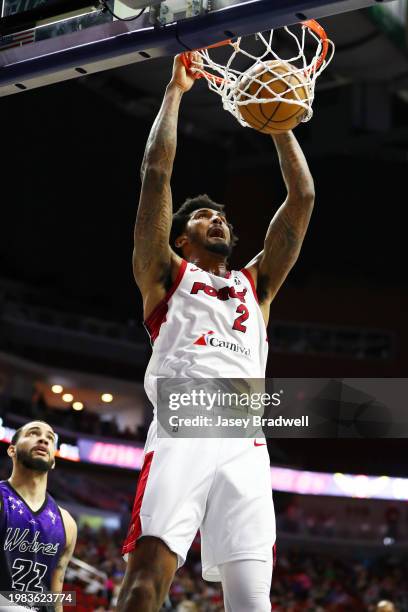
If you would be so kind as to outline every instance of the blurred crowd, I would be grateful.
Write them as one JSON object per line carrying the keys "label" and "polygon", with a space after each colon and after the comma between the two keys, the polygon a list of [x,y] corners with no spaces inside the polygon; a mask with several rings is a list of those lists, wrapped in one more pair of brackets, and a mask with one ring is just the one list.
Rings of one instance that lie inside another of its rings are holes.
{"label": "blurred crowd", "polygon": [[[342,558],[337,555],[294,551],[278,551],[277,565],[274,571],[271,595],[272,609],[277,612],[374,612],[377,602],[384,599],[393,601],[398,611],[408,610],[408,560],[390,556],[369,561],[361,555],[353,558]],[[104,578],[96,577],[87,584],[69,573],[69,588],[79,585],[86,596],[96,598],[98,605],[94,609],[98,612],[113,612],[126,566],[120,555],[123,534],[119,532],[108,532],[104,529],[94,530],[86,526],[80,528],[75,556],[105,574]],[[224,610],[220,583],[207,583],[201,578],[200,541],[198,534],[189,553],[186,564],[178,571],[163,611],[172,612],[220,612]]]}
{"label": "blurred crowd", "polygon": [[271,598],[274,612],[355,612],[374,611],[379,600],[391,600],[400,612],[408,610],[408,560],[390,556],[369,560],[360,553],[353,558],[342,558],[338,555],[293,551],[290,553],[278,554],[278,563],[274,573]]}
{"label": "blurred crowd", "polygon": [[282,510],[277,515],[277,532],[302,536],[351,540],[368,540],[380,542],[388,541],[389,543],[408,541],[408,513],[407,509],[390,501],[384,508],[381,513],[373,513],[373,508],[368,502],[357,506],[352,503],[336,514],[328,510],[327,505],[316,503],[313,508],[304,508],[294,499]]}
{"label": "blurred crowd", "polygon": [[25,401],[11,397],[0,396],[0,416],[4,416],[8,413],[32,419],[44,420],[51,425],[57,427],[77,433],[81,433],[93,436],[112,438],[131,441],[144,442],[146,438],[147,432],[146,428],[140,426],[133,430],[128,427],[120,431],[117,421],[113,415],[109,415],[109,419],[100,415],[94,411],[87,410],[86,406],[80,411],[74,411],[70,406],[65,409],[57,408],[48,405],[41,393],[34,391],[32,401],[30,402]]}
{"label": "blurred crowd", "polygon": [[[121,556],[121,548],[124,537],[123,531],[108,531],[104,528],[93,529],[85,524],[79,530],[74,557],[103,573],[103,577],[91,571],[86,571],[82,568],[76,570],[75,561],[71,563],[66,576],[66,590],[76,590],[78,603],[76,612],[114,612],[120,587],[124,574],[126,565]],[[200,540],[198,534],[189,553],[186,564],[179,570],[171,587],[169,595],[163,609],[168,612],[220,612],[224,610],[222,602],[222,593],[220,583],[205,583],[201,577],[200,546]]]}

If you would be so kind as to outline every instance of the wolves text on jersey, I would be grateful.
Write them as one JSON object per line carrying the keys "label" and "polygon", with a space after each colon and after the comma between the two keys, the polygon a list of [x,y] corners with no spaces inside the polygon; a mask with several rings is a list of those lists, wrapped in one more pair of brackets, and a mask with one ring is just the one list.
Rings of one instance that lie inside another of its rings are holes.
{"label": "wolves text on jersey", "polygon": [[4,550],[8,551],[12,551],[16,549],[20,552],[30,552],[35,553],[42,552],[43,554],[52,556],[57,554],[60,543],[47,543],[39,542],[38,539],[40,535],[40,531],[35,531],[35,533],[31,540],[27,537],[30,532],[29,529],[20,530],[20,528],[7,528],[7,535],[4,544]]}

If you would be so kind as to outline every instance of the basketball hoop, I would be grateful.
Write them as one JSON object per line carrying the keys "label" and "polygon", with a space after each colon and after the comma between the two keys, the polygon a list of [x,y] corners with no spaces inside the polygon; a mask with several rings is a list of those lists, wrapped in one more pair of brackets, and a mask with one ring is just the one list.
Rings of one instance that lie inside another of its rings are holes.
{"label": "basketball hoop", "polygon": [[[312,106],[317,77],[321,74],[332,60],[334,53],[334,43],[329,40],[323,27],[316,20],[308,20],[294,26],[282,28],[279,32],[285,32],[289,37],[279,38],[279,44],[289,47],[289,54],[295,53],[291,58],[282,57],[273,49],[274,37],[274,30],[249,37],[226,40],[196,51],[199,55],[198,60],[193,59],[191,52],[184,53],[181,58],[185,66],[196,79],[205,78],[210,89],[221,96],[224,109],[228,111],[244,126],[249,125],[244,119],[239,109],[243,106],[255,103],[259,104],[275,102],[290,104],[295,104],[304,110],[301,121],[305,122],[310,120],[313,114]],[[223,49],[223,58],[215,61],[216,49]],[[273,86],[279,81],[280,85],[278,93]],[[232,49],[228,57],[225,51]],[[259,85],[255,89],[250,84]]]}

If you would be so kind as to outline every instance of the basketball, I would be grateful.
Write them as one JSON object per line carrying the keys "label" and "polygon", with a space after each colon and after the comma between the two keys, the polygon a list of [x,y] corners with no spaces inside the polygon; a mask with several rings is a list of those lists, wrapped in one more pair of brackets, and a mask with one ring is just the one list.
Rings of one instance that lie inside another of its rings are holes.
{"label": "basketball", "polygon": [[[309,93],[306,80],[296,67],[288,63],[277,60],[266,62],[262,65],[258,65],[251,71],[246,72],[239,86],[243,93],[237,99],[239,112],[243,120],[251,127],[263,133],[270,134],[279,134],[294,129],[300,122],[306,112],[305,108],[299,104],[282,101],[274,101],[261,103],[253,102],[242,104],[250,95],[259,98],[273,98],[278,94],[285,100],[303,100],[308,101]],[[271,71],[265,70],[265,66],[271,67]]]}

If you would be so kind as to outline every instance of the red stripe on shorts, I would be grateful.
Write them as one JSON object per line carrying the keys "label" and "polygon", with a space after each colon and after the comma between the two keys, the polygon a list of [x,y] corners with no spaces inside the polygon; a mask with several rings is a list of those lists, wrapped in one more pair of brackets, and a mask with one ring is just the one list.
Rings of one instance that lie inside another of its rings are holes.
{"label": "red stripe on shorts", "polygon": [[136,542],[142,533],[140,517],[140,512],[146,487],[150,469],[154,453],[154,451],[146,453],[139,477],[136,490],[135,498],[130,525],[127,536],[122,548],[122,554],[124,555],[134,550],[136,546]]}

